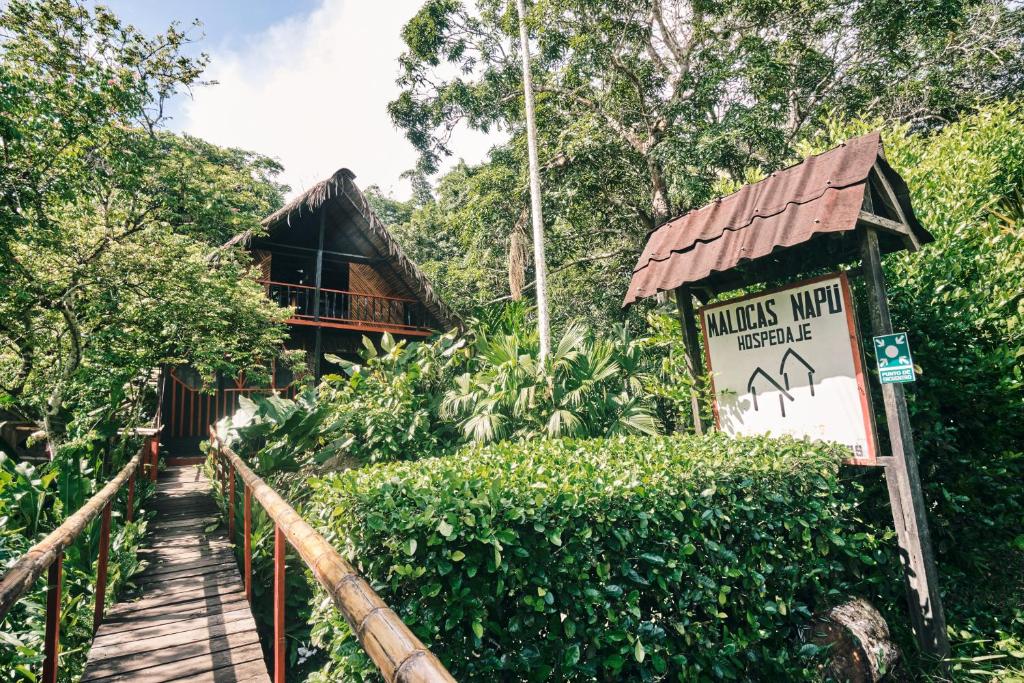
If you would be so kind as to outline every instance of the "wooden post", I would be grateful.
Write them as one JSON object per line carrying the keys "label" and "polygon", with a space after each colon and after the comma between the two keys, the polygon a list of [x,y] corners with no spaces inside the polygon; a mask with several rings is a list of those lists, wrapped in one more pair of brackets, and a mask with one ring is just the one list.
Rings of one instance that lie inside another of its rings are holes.
{"label": "wooden post", "polygon": [[150,468],[150,478],[153,483],[157,482],[159,447],[159,436],[155,434],[149,437],[148,446],[149,444]]}
{"label": "wooden post", "polygon": [[134,511],[134,494],[137,471],[133,471],[129,481],[127,499],[126,519],[129,524],[133,521]]}
{"label": "wooden post", "polygon": [[[883,383],[881,387],[892,452],[890,464],[885,465],[885,472],[900,551],[913,628],[923,652],[940,657],[948,656],[950,650],[923,494],[905,397],[902,385]],[[864,274],[868,288],[868,302],[874,336],[893,333],[877,235],[873,227],[864,227],[861,242]]]}
{"label": "wooden post", "polygon": [[61,551],[56,557],[48,570],[44,648],[43,683],[57,683],[58,660],[59,656],[61,586],[62,576],[63,553]]}
{"label": "wooden post", "polygon": [[110,532],[112,501],[108,501],[104,507],[101,517],[99,556],[97,566],[97,572],[93,628],[94,635],[102,622],[104,612],[108,567]]}
{"label": "wooden post", "polygon": [[273,677],[274,683],[285,683],[285,660],[286,656],[285,643],[285,546],[285,537],[280,525],[275,523],[274,560],[274,604],[273,617],[274,623],[273,670]]}
{"label": "wooden post", "polygon": [[681,325],[686,355],[687,370],[694,383],[691,393],[691,408],[693,415],[693,423],[696,434],[704,434],[704,427],[701,415],[699,393],[699,381],[704,372],[703,362],[700,353],[699,339],[697,330],[695,313],[693,308],[692,293],[688,287],[682,286],[675,289],[677,307]]}
{"label": "wooden post", "polygon": [[234,472],[229,463],[227,466],[227,473],[229,477],[228,508],[229,518],[228,516],[229,537],[230,541],[234,544],[235,520],[235,512],[234,508],[235,502],[235,496],[236,478]]}
{"label": "wooden post", "polygon": [[244,490],[243,551],[245,591],[247,601],[252,604],[252,566],[251,523],[252,489],[245,483]]}
{"label": "wooden post", "polygon": [[319,323],[321,315],[321,296],[322,274],[327,205],[323,205],[320,210],[318,245],[316,256],[315,275],[315,286],[314,319],[317,324],[315,328],[314,353],[314,378],[317,382],[320,378],[322,347],[322,332]]}

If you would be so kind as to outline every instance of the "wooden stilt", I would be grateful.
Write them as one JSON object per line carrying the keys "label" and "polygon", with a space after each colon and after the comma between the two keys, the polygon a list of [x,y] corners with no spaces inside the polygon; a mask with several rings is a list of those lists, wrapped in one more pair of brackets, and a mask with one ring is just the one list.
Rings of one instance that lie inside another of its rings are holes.
{"label": "wooden stilt", "polygon": [[285,561],[286,543],[283,531],[279,525],[275,524],[274,561],[274,651],[273,678],[275,683],[285,683],[285,668],[286,652],[285,629]]}
{"label": "wooden stilt", "polygon": [[108,501],[103,510],[101,517],[99,555],[98,559],[93,626],[94,633],[98,630],[104,615],[109,553],[111,515],[112,501]]}
{"label": "wooden stilt", "polygon": [[244,581],[246,598],[251,605],[252,602],[252,549],[251,538],[252,496],[251,488],[246,484],[244,488],[243,554],[244,560]]}

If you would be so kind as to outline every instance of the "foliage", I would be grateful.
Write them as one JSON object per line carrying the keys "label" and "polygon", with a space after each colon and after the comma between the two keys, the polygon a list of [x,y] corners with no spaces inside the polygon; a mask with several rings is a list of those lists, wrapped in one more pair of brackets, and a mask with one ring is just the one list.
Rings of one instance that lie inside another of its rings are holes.
{"label": "foliage", "polygon": [[[955,640],[955,652],[966,658],[989,655],[984,641],[999,642],[1024,640],[1020,605],[1024,604],[1024,549],[1018,539],[1024,520],[1024,457],[1019,450],[1024,438],[1024,281],[1020,266],[1024,259],[1024,113],[1020,105],[1002,102],[930,135],[914,134],[904,125],[883,128],[886,157],[908,182],[916,215],[937,240],[917,254],[894,254],[884,261],[895,327],[909,331],[916,363],[924,370],[908,394],[915,437],[947,603],[946,607]],[[824,149],[838,140],[883,125],[877,121],[837,123],[804,149]],[[998,665],[1010,655],[997,650],[1000,659],[970,664],[966,668]]]}
{"label": "foliage", "polygon": [[425,342],[396,341],[386,332],[380,341],[380,350],[367,338],[363,337],[362,363],[354,363],[331,355],[327,358],[344,369],[345,376],[327,375],[321,388],[321,400],[330,405],[335,429],[345,435],[349,460],[345,464],[366,463],[410,459],[446,451],[458,441],[456,430],[440,414],[441,394],[451,380],[452,370],[462,359],[465,342],[450,333]]}
{"label": "foliage", "polygon": [[184,56],[185,35],[175,26],[154,37],[144,36],[105,9],[64,0],[12,0],[0,12],[0,137],[3,143],[0,202],[0,405],[43,427],[53,451],[67,436],[66,424],[83,418],[85,432],[97,424],[88,415],[129,404],[117,424],[137,416],[143,388],[136,382],[158,365],[190,362],[206,376],[246,368],[258,377],[282,341],[284,312],[266,301],[251,275],[247,257],[227,251],[211,253],[228,232],[259,227],[259,218],[280,205],[282,187],[272,180],[280,168],[270,159],[242,151],[221,149],[198,140],[161,131],[166,101],[177,92],[197,84],[206,58]]}
{"label": "foliage", "polygon": [[330,435],[334,430],[325,423],[329,416],[327,405],[317,400],[315,390],[307,389],[292,400],[273,395],[264,396],[240,397],[240,407],[236,413],[221,420],[217,426],[219,436],[230,445],[251,456],[250,465],[259,476],[283,472],[294,472],[313,461],[321,463],[335,454],[340,443]]}
{"label": "foliage", "polygon": [[[6,571],[32,546],[61,523],[101,488],[94,481],[94,463],[103,462],[94,443],[91,447],[63,448],[58,460],[37,468],[27,463],[15,463],[0,451],[0,572]],[[95,565],[99,551],[99,522],[98,518],[64,553],[64,573],[61,611],[61,681],[74,681],[80,676],[92,633],[96,570]],[[45,574],[3,619],[0,636],[0,681],[36,681],[41,673],[45,624]],[[152,487],[148,480],[137,481],[135,501],[136,517],[133,523],[123,522],[122,511],[127,502],[124,491],[115,504],[112,522],[108,568],[107,600],[110,605],[131,586],[130,577],[141,569],[137,551],[147,526],[143,512],[145,501],[152,495]],[[130,444],[123,444],[116,452],[123,453]],[[123,465],[122,459],[114,459],[118,467]]]}
{"label": "foliage", "polygon": [[623,326],[617,326],[610,337],[600,337],[575,324],[564,330],[551,354],[541,364],[537,334],[533,328],[522,324],[518,330],[490,335],[483,331],[477,331],[467,371],[455,378],[454,386],[445,395],[443,407],[445,415],[457,420],[465,436],[477,442],[489,442],[508,438],[524,440],[546,436],[594,437],[633,433],[654,434],[661,430],[644,390],[646,376],[642,342],[632,338]]}
{"label": "foliage", "polygon": [[[313,481],[316,491],[311,507],[332,542],[351,558],[389,604],[460,680],[635,680],[739,678],[752,674],[764,679],[813,677],[812,648],[801,648],[799,628],[812,612],[855,591],[871,590],[867,583],[897,569],[858,518],[856,489],[839,485],[837,450],[804,442],[716,437],[619,437],[586,441],[550,440],[471,447],[452,456],[355,470]],[[368,680],[370,666],[344,621],[328,606],[314,615],[314,635],[332,657],[318,680]]]}
{"label": "foliage", "polygon": [[[527,20],[533,37],[546,241],[553,319],[562,323],[585,315],[599,327],[624,316],[618,307],[646,234],[663,220],[711,201],[721,185],[746,180],[751,170],[770,173],[792,156],[796,140],[821,129],[830,112],[911,122],[917,130],[956,120],[982,103],[1019,95],[1024,54],[1024,8],[1002,0],[978,2],[826,1],[795,2],[734,0],[712,3],[683,0],[546,0],[528,4]],[[392,117],[422,154],[427,169],[449,152],[448,145],[462,124],[481,129],[504,128],[512,139],[492,150],[488,161],[475,167],[457,166],[438,181],[436,204],[419,201],[408,220],[394,216],[403,244],[438,284],[446,299],[460,309],[514,294],[505,283],[517,249],[525,240],[527,187],[519,45],[514,4],[497,0],[430,0],[406,25],[403,35],[408,49],[400,61],[402,94],[389,106]]]}

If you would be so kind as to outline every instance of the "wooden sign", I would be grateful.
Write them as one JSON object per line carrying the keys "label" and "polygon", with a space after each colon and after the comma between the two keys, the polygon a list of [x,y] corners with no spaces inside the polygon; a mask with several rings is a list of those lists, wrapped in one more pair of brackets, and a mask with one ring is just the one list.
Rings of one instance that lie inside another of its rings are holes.
{"label": "wooden sign", "polygon": [[761,434],[786,435],[841,443],[849,448],[852,463],[873,464],[876,458],[876,444],[850,290],[844,273],[838,273],[799,282],[780,289],[709,305],[700,310],[707,361],[710,368],[716,420],[720,429],[730,434]]}

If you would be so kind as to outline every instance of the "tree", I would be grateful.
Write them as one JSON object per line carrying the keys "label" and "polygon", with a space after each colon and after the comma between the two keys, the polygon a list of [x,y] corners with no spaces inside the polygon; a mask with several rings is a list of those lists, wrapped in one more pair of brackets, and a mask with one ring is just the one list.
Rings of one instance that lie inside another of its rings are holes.
{"label": "tree", "polygon": [[[795,3],[734,0],[727,2],[555,0],[535,4],[527,18],[540,50],[534,57],[549,269],[553,296],[575,313],[583,311],[599,320],[617,318],[618,291],[623,291],[647,233],[666,218],[691,209],[793,160],[798,140],[818,130],[831,113],[868,113],[927,127],[974,109],[979,102],[1019,90],[1022,11],[1006,3],[869,2],[857,1]],[[526,204],[527,181],[520,66],[514,12],[500,0],[432,0],[404,27],[408,49],[402,58],[401,95],[390,106],[392,117],[421,151],[427,169],[449,152],[448,140],[460,122],[483,130],[496,125],[510,129],[513,137],[483,168],[456,171],[442,182],[451,198],[470,197],[471,190],[453,191],[451,184],[498,173],[511,177],[503,186],[505,213],[496,214],[490,201],[477,216],[489,215],[488,248],[456,255],[465,262],[474,254],[485,260],[472,266],[489,274],[513,260],[517,220]],[[464,239],[484,239],[471,205],[464,203],[460,223],[448,226]],[[510,293],[497,278],[486,279],[496,284],[487,295],[476,286],[454,291],[455,299],[491,300]]]}
{"label": "tree", "polygon": [[264,299],[243,255],[213,250],[229,233],[259,227],[259,218],[280,205],[282,188],[272,180],[280,168],[264,157],[162,132],[165,102],[177,91],[196,85],[206,57],[190,58],[180,52],[187,38],[175,25],[159,36],[145,37],[100,6],[92,9],[67,0],[12,0],[0,16],[0,150],[3,154],[0,193],[0,404],[42,425],[52,448],[64,438],[67,422],[99,406],[117,406],[129,394],[135,404],[142,393],[136,380],[161,363],[191,362],[209,377],[218,370],[256,369],[269,362],[283,338],[283,312]]}
{"label": "tree", "polygon": [[540,174],[538,157],[534,94],[530,65],[530,55],[529,40],[523,0],[516,0],[518,25],[520,37],[529,167],[530,201],[533,236],[537,308],[538,316],[539,358],[542,363],[551,351],[551,336],[549,322],[549,308],[547,292],[547,281]]}
{"label": "tree", "polygon": [[[647,222],[653,227],[686,202],[680,187],[673,187],[677,168],[712,177],[716,172],[739,172],[752,163],[772,164],[790,152],[792,140],[830,106],[858,107],[884,95],[888,79],[945,36],[965,14],[965,3],[822,1],[800,4],[738,0],[716,3],[669,0],[622,2],[603,0],[559,0],[537,4],[528,18],[540,44],[537,87],[544,94],[539,110],[590,119],[621,146],[624,160],[633,157],[646,168],[651,196]],[[403,34],[410,50],[402,57],[402,95],[390,106],[393,118],[424,153],[428,165],[447,152],[446,139],[460,120],[483,129],[490,125],[520,126],[523,109],[514,89],[521,80],[509,11],[497,0],[479,0],[472,5],[456,0],[431,0],[407,25]],[[446,79],[440,74],[452,72],[444,63],[457,67],[457,75]]]}

